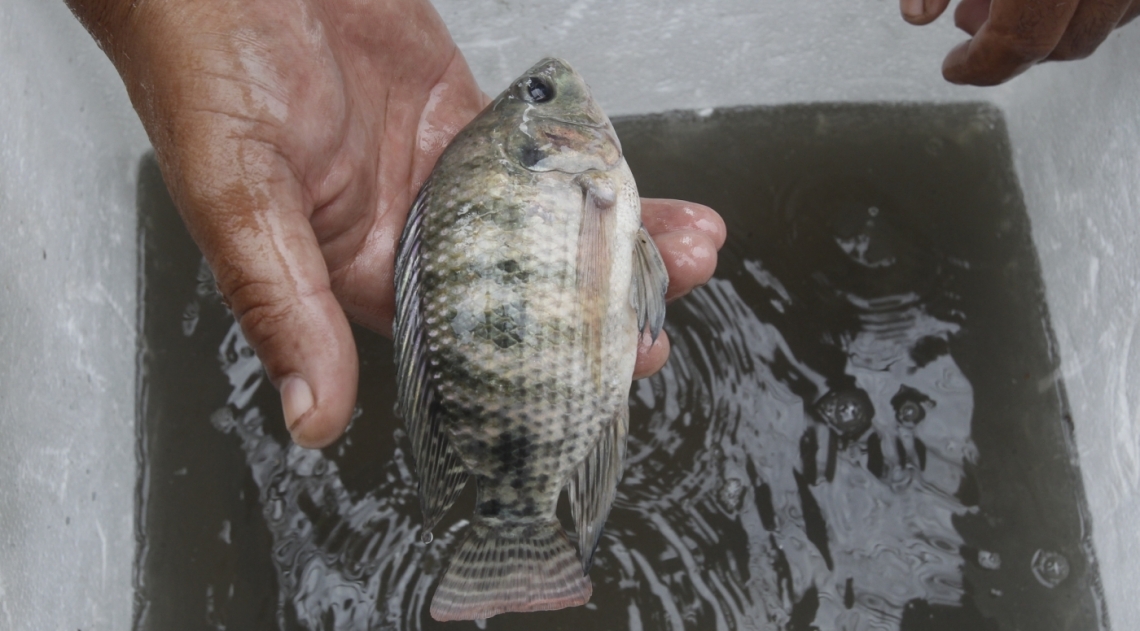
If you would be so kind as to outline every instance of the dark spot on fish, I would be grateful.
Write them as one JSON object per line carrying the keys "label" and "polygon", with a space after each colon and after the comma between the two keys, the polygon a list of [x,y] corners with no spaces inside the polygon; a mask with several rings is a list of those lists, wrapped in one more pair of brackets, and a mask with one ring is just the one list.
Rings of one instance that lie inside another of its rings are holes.
{"label": "dark spot on fish", "polygon": [[[464,355],[450,350],[440,351],[441,362],[440,369],[447,379],[454,381],[458,385],[465,386],[479,391],[486,390],[501,392],[509,394],[513,393],[513,383],[494,373],[473,368]],[[485,413],[483,407],[476,404],[468,409],[474,416],[481,416]]]}
{"label": "dark spot on fish", "polygon": [[517,336],[512,335],[505,333],[494,336],[493,341],[500,349],[507,349],[521,342],[521,339]]}
{"label": "dark spot on fish", "polygon": [[884,467],[884,460],[881,445],[881,441],[879,435],[872,432],[867,441],[867,467],[868,471],[878,478],[882,478]]}
{"label": "dark spot on fish", "polygon": [[510,486],[516,489],[522,489],[525,485],[525,481],[519,477],[515,477],[510,481]]}
{"label": "dark spot on fish", "polygon": [[532,455],[532,445],[531,441],[527,436],[523,435],[516,438],[515,441],[515,448],[519,458],[526,459]]}
{"label": "dark spot on fish", "polygon": [[547,156],[543,151],[533,144],[528,143],[520,149],[519,159],[520,163],[525,167],[529,168],[534,166],[543,160]]}
{"label": "dark spot on fish", "polygon": [[[501,349],[508,349],[522,342],[526,326],[526,305],[524,301],[502,305],[485,311],[483,321],[472,330],[473,336],[478,339],[489,340]],[[500,377],[497,381],[503,381]]]}
{"label": "dark spot on fish", "polygon": [[495,444],[489,451],[499,462],[498,470],[505,475],[513,473],[518,474],[526,468],[528,460],[532,454],[532,442],[526,435],[515,435],[508,431],[500,434]]}
{"label": "dark spot on fish", "polygon": [[502,272],[500,280],[505,283],[514,284],[518,284],[525,283],[529,278],[530,274],[522,269],[518,262],[514,259],[508,259],[497,263],[496,268]]}
{"label": "dark spot on fish", "polygon": [[502,509],[502,505],[498,499],[492,499],[480,504],[478,508],[478,511],[481,516],[488,517],[498,516]]}

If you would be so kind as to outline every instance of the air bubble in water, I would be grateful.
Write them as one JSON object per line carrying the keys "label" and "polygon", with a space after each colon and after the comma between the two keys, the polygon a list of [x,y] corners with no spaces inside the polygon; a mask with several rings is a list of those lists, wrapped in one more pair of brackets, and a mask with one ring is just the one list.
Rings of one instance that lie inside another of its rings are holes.
{"label": "air bubble in water", "polygon": [[732,477],[725,480],[718,493],[718,498],[725,509],[732,512],[738,511],[741,507],[744,489],[744,484],[738,478]]}
{"label": "air bubble in water", "polygon": [[923,419],[925,415],[925,411],[919,403],[912,401],[908,401],[901,404],[896,413],[896,418],[899,423],[906,425],[914,425]]}
{"label": "air bubble in water", "polygon": [[1032,561],[1032,570],[1034,575],[1041,584],[1049,588],[1054,588],[1063,582],[1067,577],[1070,571],[1070,564],[1066,557],[1059,553],[1040,549],[1034,555]]}
{"label": "air bubble in water", "polygon": [[862,389],[852,388],[847,390],[830,392],[820,400],[816,407],[817,414],[843,437],[847,439],[857,438],[870,428],[874,412],[869,396]]}
{"label": "air bubble in water", "polygon": [[996,552],[984,550],[979,550],[977,557],[978,564],[983,568],[989,570],[998,570],[1001,566],[1001,556]]}
{"label": "air bubble in water", "polygon": [[430,531],[425,531],[421,535],[420,540],[425,544],[431,544],[434,538],[433,535]]}

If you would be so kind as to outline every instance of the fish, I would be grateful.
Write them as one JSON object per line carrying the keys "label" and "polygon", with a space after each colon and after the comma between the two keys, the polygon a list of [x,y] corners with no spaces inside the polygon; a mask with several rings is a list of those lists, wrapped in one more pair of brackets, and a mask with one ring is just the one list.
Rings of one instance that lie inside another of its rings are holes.
{"label": "fish", "polygon": [[[397,253],[394,337],[398,393],[396,411],[408,427],[426,540],[470,480],[477,487],[475,512],[434,593],[429,612],[437,620],[485,619],[501,613],[562,609],[587,603],[593,591],[588,574],[621,477],[629,425],[629,392],[641,336],[656,338],[663,326],[668,275],[662,258],[641,221],[639,195],[614,128],[580,75],[564,61],[548,57],[526,71],[459,132],[442,153],[411,208]],[[578,540],[576,549],[554,512],[563,489],[568,493]]]}

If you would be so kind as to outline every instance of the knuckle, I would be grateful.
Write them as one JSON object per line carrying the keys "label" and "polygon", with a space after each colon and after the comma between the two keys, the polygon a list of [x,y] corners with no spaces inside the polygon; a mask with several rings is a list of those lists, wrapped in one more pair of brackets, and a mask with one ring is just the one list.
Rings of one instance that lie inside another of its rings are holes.
{"label": "knuckle", "polygon": [[1047,59],[1061,61],[1069,61],[1087,58],[1095,51],[1108,35],[1111,29],[1111,25],[1105,24],[1093,24],[1071,30],[1065,34],[1054,50],[1049,55]]}
{"label": "knuckle", "polygon": [[219,278],[219,287],[251,344],[257,349],[261,349],[271,341],[289,317],[292,307],[292,301],[274,283],[243,277],[239,273],[236,278]]}
{"label": "knuckle", "polygon": [[1084,59],[1091,55],[1095,50],[1096,46],[1087,46],[1075,44],[1065,44],[1057,47],[1047,58],[1055,61],[1071,61]]}
{"label": "knuckle", "polygon": [[288,319],[290,308],[281,301],[269,301],[245,305],[240,311],[235,308],[235,314],[241,327],[254,347],[260,349],[269,345],[277,336],[282,324]]}
{"label": "knuckle", "polygon": [[1031,63],[1039,61],[1048,57],[1054,48],[1052,43],[1035,39],[1019,39],[1011,41],[1007,47],[1007,50],[1011,57],[1020,62]]}
{"label": "knuckle", "polygon": [[993,60],[1005,63],[1012,63],[1017,64],[1034,63],[1046,58],[1056,47],[1057,41],[1045,35],[1040,34],[1033,28],[1025,27],[1009,29],[998,27],[986,35],[987,43],[995,55]]}

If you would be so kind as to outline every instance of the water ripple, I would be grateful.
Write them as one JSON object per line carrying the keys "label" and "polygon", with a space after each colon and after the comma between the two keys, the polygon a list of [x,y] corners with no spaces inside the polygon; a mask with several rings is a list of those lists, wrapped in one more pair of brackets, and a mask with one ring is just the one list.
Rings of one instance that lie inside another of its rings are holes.
{"label": "water ripple", "polygon": [[[732,281],[716,279],[670,310],[671,360],[660,374],[634,385],[628,467],[595,564],[595,603],[571,615],[598,620],[628,620],[629,628],[730,630],[755,628],[896,629],[909,601],[954,605],[962,597],[962,541],[951,520],[971,510],[955,497],[966,463],[975,456],[969,433],[973,391],[947,353],[914,360],[914,349],[932,339],[944,340],[958,329],[929,315],[915,296],[903,295],[851,302],[861,328],[838,338],[847,359],[845,371],[853,390],[830,391],[836,376],[822,374],[798,358],[775,325],[762,321]],[[341,472],[349,463],[335,452],[303,450],[280,440],[265,429],[273,420],[252,403],[257,389],[270,387],[236,324],[230,327],[219,346],[218,361],[233,390],[212,420],[216,428],[238,438],[260,495],[263,517],[272,536],[279,589],[278,622],[285,629],[421,629],[436,625],[425,614],[437,577],[466,522],[458,520],[427,545],[421,543],[420,517],[402,429],[392,432],[378,485],[363,494],[349,492]],[[746,290],[774,292],[785,307],[796,306],[778,280],[753,261]],[[834,407],[859,423],[829,422],[820,407],[830,398],[856,408]],[[901,424],[897,407],[908,401],[921,409]],[[489,620],[479,628],[508,628],[510,616]],[[386,410],[361,410],[361,415],[388,415]],[[803,392],[818,392],[817,400],[804,400]]]}

